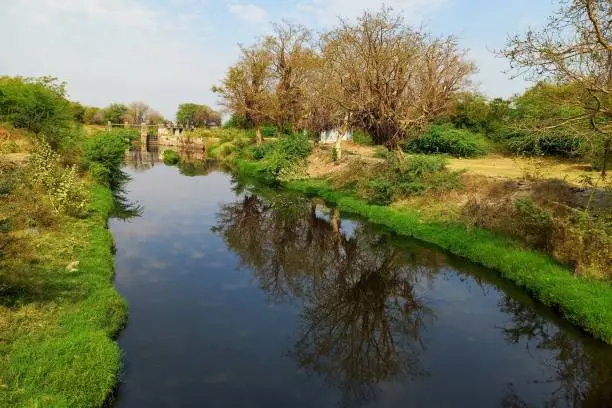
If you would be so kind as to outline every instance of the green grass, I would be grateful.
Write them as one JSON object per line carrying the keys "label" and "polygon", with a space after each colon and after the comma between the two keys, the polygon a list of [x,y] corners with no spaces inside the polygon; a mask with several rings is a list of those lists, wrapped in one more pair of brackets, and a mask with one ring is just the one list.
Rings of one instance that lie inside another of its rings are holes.
{"label": "green grass", "polygon": [[[437,245],[453,253],[498,271],[505,278],[528,290],[532,295],[544,304],[558,310],[565,319],[608,344],[612,344],[612,287],[606,282],[576,277],[571,274],[569,270],[556,263],[549,257],[534,251],[525,249],[512,240],[479,228],[468,229],[463,223],[437,222],[423,222],[417,211],[405,208],[400,209],[369,204],[349,193],[333,190],[326,181],[309,179],[284,183],[284,187],[312,196],[318,196],[337,205],[341,210],[365,217],[372,222],[386,226],[398,234],[414,237]],[[261,169],[259,163],[241,160],[236,160],[234,164],[242,175],[259,176]]]}
{"label": "green grass", "polygon": [[[106,227],[108,216],[112,206],[112,195],[108,189],[99,185],[93,185],[91,195],[91,213],[86,219],[63,218],[55,230],[41,232],[32,239],[32,245],[42,257],[40,261],[9,260],[0,271],[0,278],[5,290],[0,305],[0,407],[91,407],[102,406],[118,382],[122,356],[121,352],[113,338],[124,325],[127,313],[127,305],[113,287],[112,279],[113,275],[112,236]],[[78,270],[71,272],[64,267],[73,260],[79,260]]]}

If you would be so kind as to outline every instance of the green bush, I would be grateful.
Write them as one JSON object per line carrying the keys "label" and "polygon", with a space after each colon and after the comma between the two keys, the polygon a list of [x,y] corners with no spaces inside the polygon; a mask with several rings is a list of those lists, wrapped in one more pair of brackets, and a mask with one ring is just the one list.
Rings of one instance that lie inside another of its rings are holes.
{"label": "green bush", "polygon": [[272,125],[268,125],[264,126],[260,126],[260,130],[263,137],[275,137],[277,136],[279,132],[277,127]]}
{"label": "green bush", "polygon": [[62,143],[63,131],[70,127],[73,114],[70,103],[65,97],[64,84],[51,77],[33,78],[9,77],[0,77],[0,120],[9,122],[15,127],[25,129],[42,136],[50,144],[53,149],[57,149]]}
{"label": "green bush", "polygon": [[374,144],[372,136],[367,132],[362,130],[357,130],[353,133],[352,137],[352,141],[357,144],[363,145],[367,145],[369,146]]}
{"label": "green bush", "polygon": [[126,150],[133,139],[138,137],[138,132],[125,129],[112,129],[114,130],[100,132],[95,135],[85,143],[85,163],[97,181],[114,189],[118,188],[125,176],[121,170],[121,162]]}
{"label": "green bush", "polygon": [[251,146],[250,151],[250,156],[255,160],[261,160],[272,152],[276,147],[276,142],[267,142],[263,144]]}
{"label": "green bush", "polygon": [[421,138],[408,142],[405,146],[405,150],[409,152],[422,153],[438,153],[449,154],[456,157],[473,157],[487,154],[487,150],[482,136],[465,129],[458,129],[448,125],[432,125],[427,132]]}
{"label": "green bush", "polygon": [[393,199],[395,188],[392,182],[384,178],[378,178],[368,182],[366,185],[366,192],[365,192],[367,200],[372,204],[383,205],[387,205],[391,203]]}
{"label": "green bush", "polygon": [[178,153],[176,151],[172,150],[167,150],[163,152],[163,160],[164,164],[169,165],[175,165],[179,163],[180,161],[180,157]]}
{"label": "green bush", "polygon": [[41,142],[32,155],[29,163],[30,179],[34,185],[42,186],[45,190],[49,201],[56,213],[66,213],[70,215],[79,216],[84,213],[86,206],[86,191],[84,186],[79,177],[76,166],[63,166],[60,161],[60,156],[52,150],[50,146],[45,142]]}
{"label": "green bush", "polygon": [[275,146],[263,157],[264,164],[262,170],[265,179],[270,183],[274,183],[282,180],[286,180],[297,177],[305,167],[303,161],[309,155],[312,150],[312,146],[311,141],[308,136],[301,134],[281,137],[273,146]]}
{"label": "green bush", "polygon": [[568,136],[564,134],[552,132],[539,134],[532,134],[507,130],[502,132],[498,135],[506,151],[517,154],[528,155],[546,155],[566,157],[573,157],[578,155],[584,151],[585,144],[583,138]]}

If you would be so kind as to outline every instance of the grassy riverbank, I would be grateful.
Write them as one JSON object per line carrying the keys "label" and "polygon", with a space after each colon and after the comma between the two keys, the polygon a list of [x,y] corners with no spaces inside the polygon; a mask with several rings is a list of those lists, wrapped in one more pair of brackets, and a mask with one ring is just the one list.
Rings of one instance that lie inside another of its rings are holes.
{"label": "grassy riverbank", "polygon": [[125,322],[127,307],[114,288],[112,282],[113,273],[112,236],[106,227],[108,216],[113,204],[110,190],[94,183],[91,187],[90,212],[86,218],[63,217],[52,230],[23,231],[28,237],[27,254],[4,261],[2,265],[3,294],[0,309],[1,354],[0,367],[0,406],[29,407],[41,406],[66,407],[89,407],[102,405],[117,383],[121,364],[121,352],[113,339]]}
{"label": "grassy riverbank", "polygon": [[[462,222],[425,220],[419,211],[405,206],[401,208],[370,204],[353,193],[336,189],[328,182],[324,180],[310,178],[281,183],[283,187],[313,196],[318,196],[337,205],[341,210],[362,216],[375,223],[385,225],[398,234],[410,236],[435,244],[451,252],[496,270],[505,278],[528,290],[533,296],[543,303],[558,310],[564,318],[589,333],[607,343],[612,344],[612,286],[607,282],[595,279],[576,277],[566,268],[560,265],[551,258],[541,253],[526,248],[513,240],[478,227],[469,228]],[[263,166],[257,161],[234,158],[230,160],[240,174],[261,177]]]}

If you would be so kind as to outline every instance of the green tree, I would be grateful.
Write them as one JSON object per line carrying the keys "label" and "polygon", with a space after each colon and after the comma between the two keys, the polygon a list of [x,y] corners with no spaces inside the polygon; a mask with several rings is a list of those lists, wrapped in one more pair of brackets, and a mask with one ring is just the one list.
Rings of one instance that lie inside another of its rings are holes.
{"label": "green tree", "polygon": [[53,148],[57,148],[61,143],[62,135],[70,126],[73,115],[70,103],[65,97],[65,84],[52,77],[33,78],[11,77],[0,77],[0,119],[6,121],[19,128],[23,128],[45,137]]}
{"label": "green tree", "polygon": [[104,114],[103,110],[97,107],[89,107],[91,106],[85,108],[83,119],[85,124],[96,125],[100,125],[104,124]]}
{"label": "green tree", "polygon": [[612,150],[612,17],[612,2],[596,0],[566,0],[560,2],[561,6],[550,18],[545,27],[539,31],[529,30],[522,36],[518,35],[508,39],[506,48],[500,53],[508,58],[518,75],[525,74],[531,79],[538,81],[545,80],[573,87],[576,93],[568,100],[576,109],[576,114],[570,117],[560,117],[553,123],[538,123],[530,132],[536,134],[557,127],[561,127],[572,130],[572,135],[583,138],[599,154],[602,176],[606,175]]}
{"label": "green tree", "polygon": [[221,115],[206,105],[191,103],[185,103],[180,105],[176,114],[176,119],[179,124],[186,126],[204,127],[217,126],[221,125]]}
{"label": "green tree", "polygon": [[121,123],[125,120],[128,109],[126,105],[118,103],[111,103],[108,107],[104,108],[103,112],[103,116],[105,121],[109,121],[112,123]]}
{"label": "green tree", "polygon": [[84,123],[85,107],[81,104],[78,102],[70,102],[70,106],[73,118],[74,121],[78,123]]}

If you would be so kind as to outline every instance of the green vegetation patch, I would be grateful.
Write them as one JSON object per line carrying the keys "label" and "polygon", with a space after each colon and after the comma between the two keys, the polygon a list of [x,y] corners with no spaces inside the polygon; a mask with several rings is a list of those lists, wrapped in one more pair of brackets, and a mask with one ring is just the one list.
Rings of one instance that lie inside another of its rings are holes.
{"label": "green vegetation patch", "polygon": [[432,125],[426,133],[422,137],[408,142],[405,146],[406,151],[418,153],[439,153],[448,154],[457,157],[472,157],[481,156],[487,154],[486,143],[483,136],[465,129],[459,129],[449,125]]}
{"label": "green vegetation patch", "polygon": [[179,163],[180,161],[180,157],[178,153],[176,151],[172,150],[167,150],[163,152],[163,162],[167,165],[175,165]]}
{"label": "green vegetation patch", "polygon": [[0,269],[1,294],[0,317],[0,406],[29,407],[89,407],[102,405],[118,382],[122,356],[117,344],[112,339],[125,324],[127,305],[112,286],[113,271],[112,237],[105,225],[113,204],[111,191],[99,185],[93,185],[91,192],[90,213],[87,218],[78,219],[65,217],[54,231],[41,231],[30,239],[44,257],[42,262],[26,262],[22,259],[10,259],[5,261]]}

